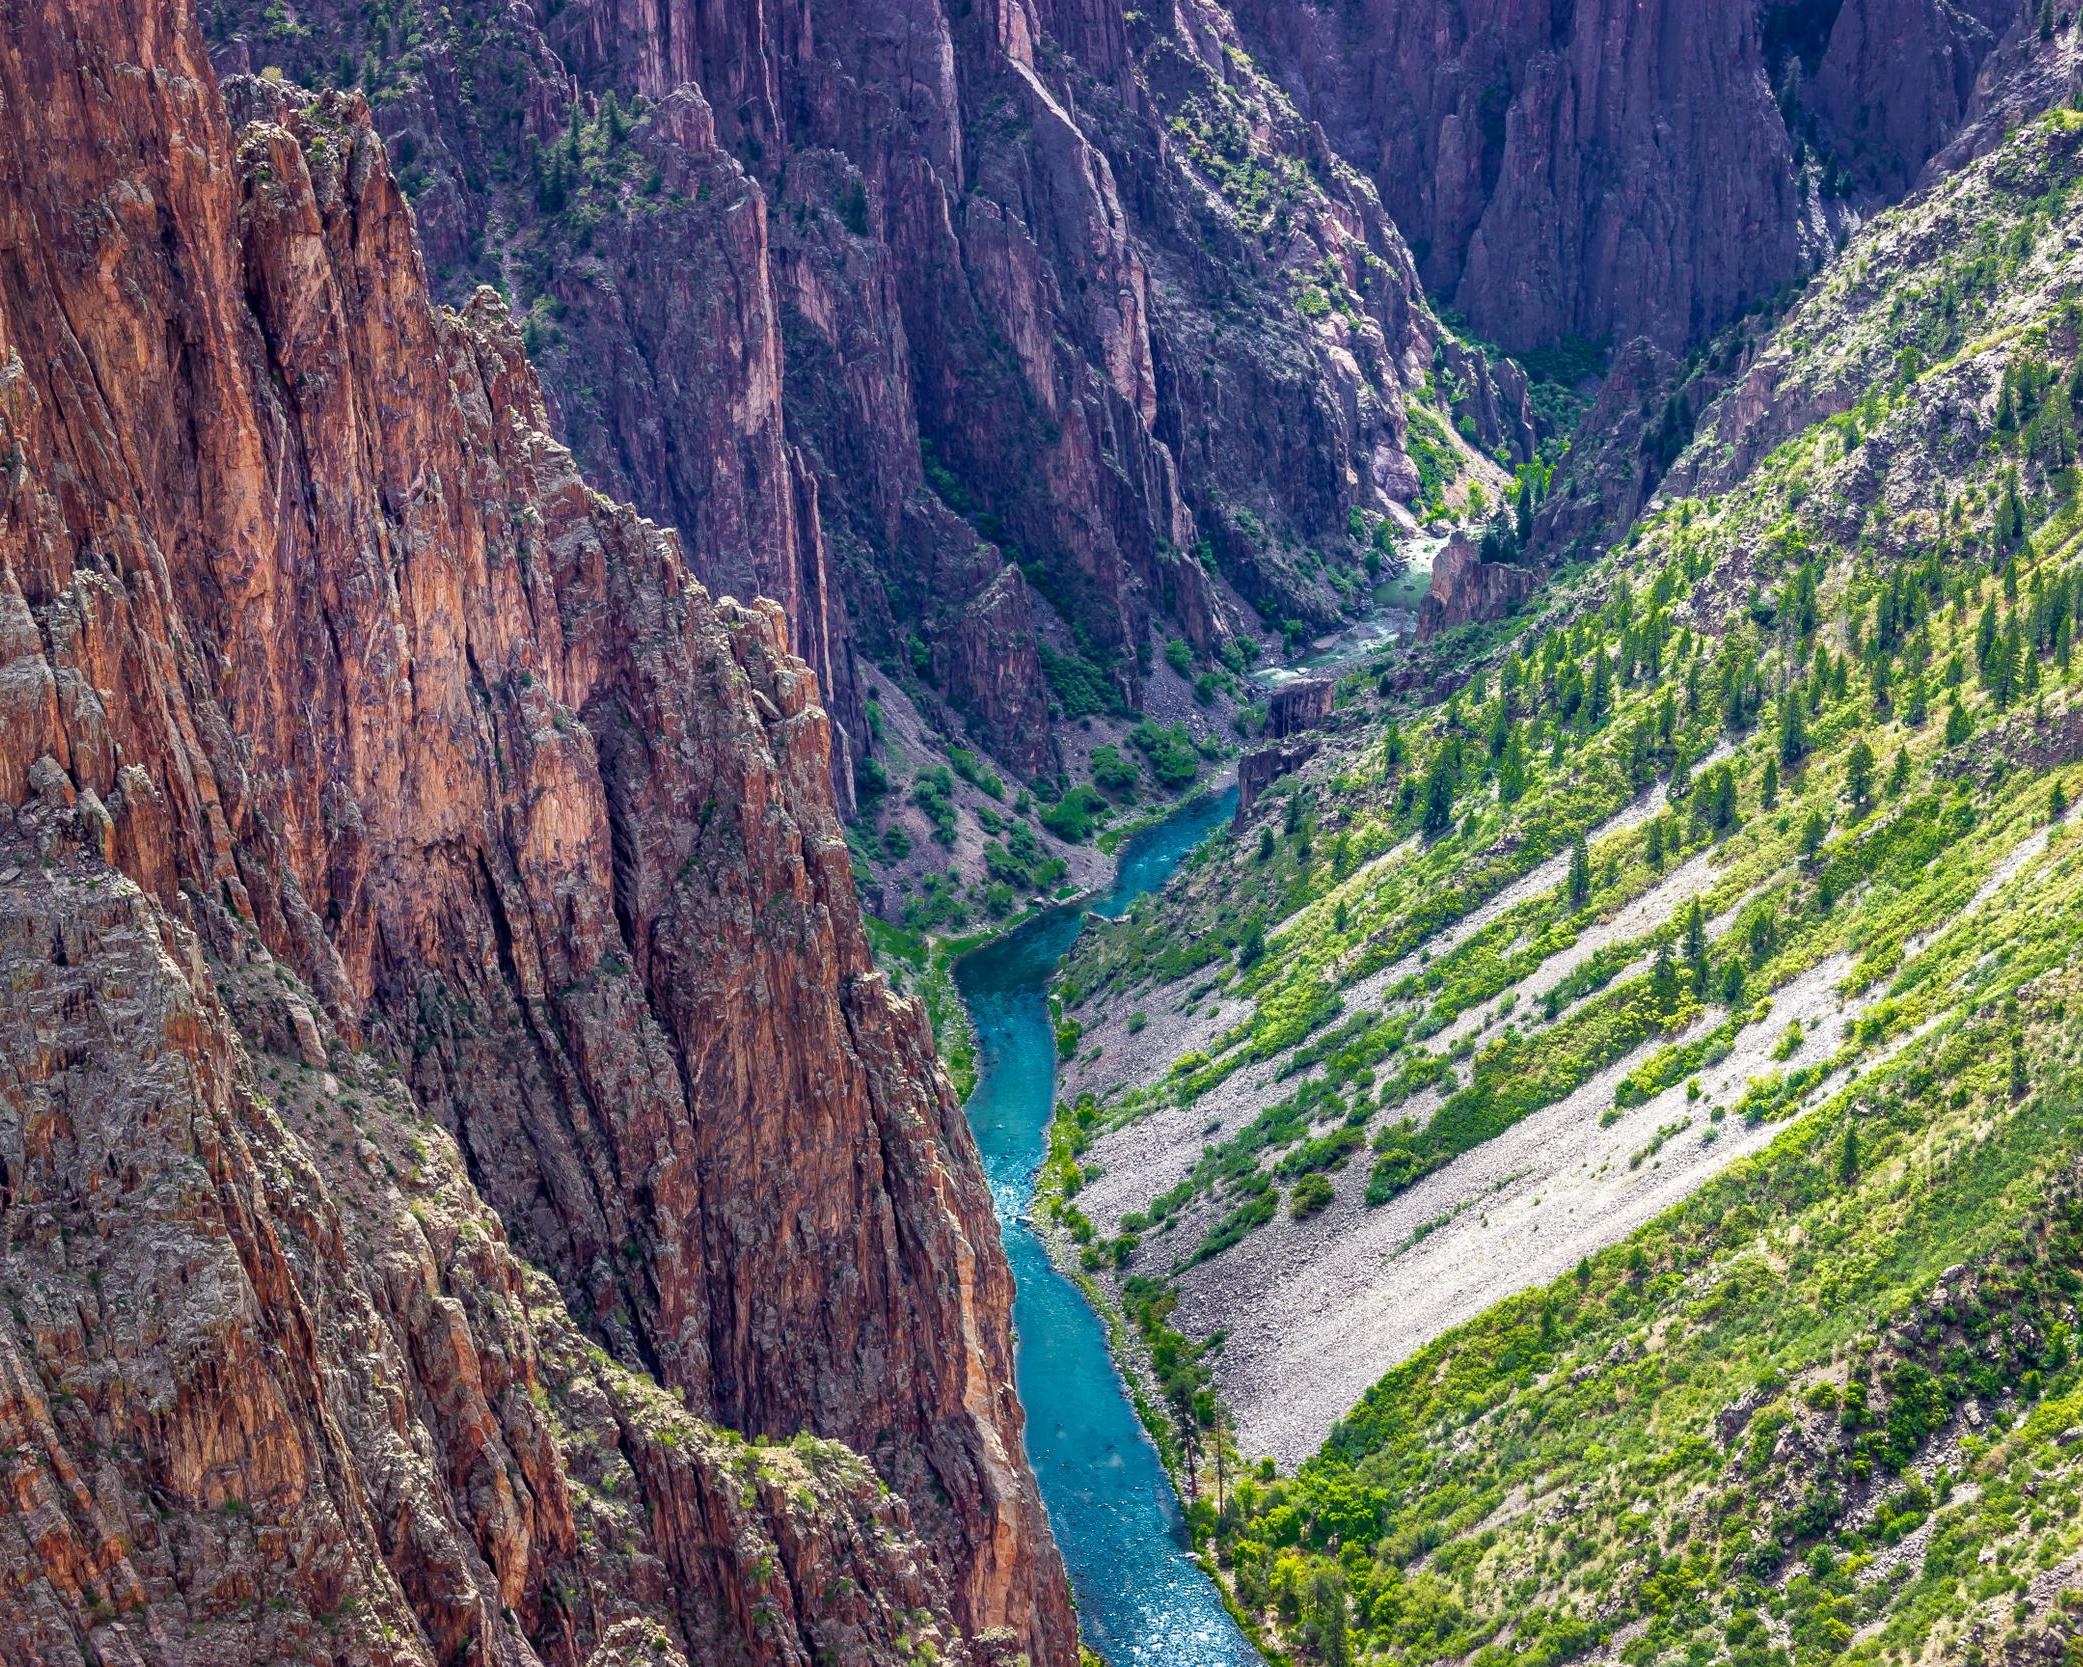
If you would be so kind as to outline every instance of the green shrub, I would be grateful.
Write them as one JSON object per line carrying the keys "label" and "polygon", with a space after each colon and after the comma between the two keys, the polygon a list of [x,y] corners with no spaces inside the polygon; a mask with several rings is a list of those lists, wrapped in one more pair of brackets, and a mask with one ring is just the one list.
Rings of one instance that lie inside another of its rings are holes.
{"label": "green shrub", "polygon": [[1123,709],[1122,697],[1113,679],[1104,668],[1081,655],[1058,652],[1046,644],[1040,644],[1038,651],[1045,677],[1065,717],[1073,719],[1119,712]]}
{"label": "green shrub", "polygon": [[1331,1183],[1321,1174],[1310,1174],[1297,1183],[1290,1197],[1290,1211],[1295,1220],[1305,1220],[1327,1207],[1334,1201],[1335,1192]]}
{"label": "green shrub", "polygon": [[924,811],[933,825],[935,837],[942,845],[951,847],[955,842],[957,819],[953,797],[953,779],[945,766],[935,766],[922,771],[914,780],[911,797],[914,803]]}
{"label": "green shrub", "polygon": [[1089,762],[1094,783],[1109,796],[1126,801],[1133,798],[1136,787],[1140,780],[1140,773],[1133,761],[1127,758],[1113,744],[1104,744],[1094,749]]}
{"label": "green shrub", "polygon": [[1069,843],[1084,843],[1091,838],[1094,828],[1107,812],[1107,802],[1094,788],[1082,783],[1073,787],[1055,804],[1043,807],[1038,814],[1042,825],[1059,838]]}
{"label": "green shrub", "polygon": [[1191,736],[1182,726],[1161,726],[1145,718],[1130,732],[1130,740],[1143,753],[1154,778],[1167,789],[1177,791],[1192,783],[1198,775],[1199,761]]}

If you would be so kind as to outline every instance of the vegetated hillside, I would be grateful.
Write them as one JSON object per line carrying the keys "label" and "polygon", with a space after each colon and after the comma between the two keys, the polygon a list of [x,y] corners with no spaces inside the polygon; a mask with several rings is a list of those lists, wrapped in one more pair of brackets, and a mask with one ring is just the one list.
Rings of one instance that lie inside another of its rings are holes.
{"label": "vegetated hillside", "polygon": [[[1353,678],[1325,754],[1163,897],[1081,949],[1062,991],[1072,1086],[1050,1172],[1062,1220],[1138,1321],[1199,1535],[1248,1615],[1311,1660],[2058,1659],[2083,1585],[2083,1377],[2072,1344],[2083,1255],[2083,1079],[2075,949],[2083,930],[2083,854],[2068,813],[2083,783],[2083,673],[2073,654],[2083,574],[2076,435],[2083,418],[2083,112],[2061,107],[1861,231],[1752,356],[1661,497],[1620,548],[1559,582],[1531,613],[1442,646],[1467,679],[1441,706],[1412,715]],[[2073,77],[2075,35],[2053,28],[2041,46],[2056,86]],[[1239,1466],[1321,1447],[1290,1475]]]}
{"label": "vegetated hillside", "polygon": [[10,1663],[756,1663],[1077,1660],[1070,1596],[1020,1441],[1005,1262],[973,1144],[917,1010],[874,971],[830,794],[829,728],[776,605],[711,599],[668,533],[593,491],[552,437],[517,322],[488,290],[453,312],[430,301],[412,221],[360,96],[215,79],[189,6],[31,0],[0,31],[0,1183],[0,1658]]}
{"label": "vegetated hillside", "polygon": [[904,686],[938,733],[1053,791],[1065,757],[1052,720],[1140,709],[1155,656],[1175,640],[1198,677],[1233,691],[1257,633],[1324,625],[1365,601],[1381,529],[1440,514],[1457,475],[1524,461],[1534,444],[1523,376],[1452,339],[1426,308],[1407,250],[1367,185],[1253,66],[1214,0],[1145,8],[1036,6],[1030,0],[669,4],[211,0],[211,35],[219,63],[364,91],[399,157],[439,290],[452,299],[487,281],[509,294],[542,370],[556,427],[598,479],[681,533],[697,572],[719,591],[781,599],[857,755],[878,750],[859,654]]}

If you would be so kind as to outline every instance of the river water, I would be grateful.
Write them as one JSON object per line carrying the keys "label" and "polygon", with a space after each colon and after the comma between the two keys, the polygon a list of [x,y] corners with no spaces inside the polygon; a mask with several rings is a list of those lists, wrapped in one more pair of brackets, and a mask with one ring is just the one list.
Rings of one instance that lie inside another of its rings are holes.
{"label": "river water", "polygon": [[1115,1667],[1261,1667],[1262,1659],[1238,1630],[1188,1549],[1180,1507],[1156,1451],[1142,1429],[1109,1353],[1102,1325],[1075,1285],[1058,1272],[1028,1221],[1055,1093],[1057,1059],[1046,1004],[1046,987],[1090,910],[1116,916],[1139,896],[1162,885],[1193,850],[1234,813],[1235,790],[1187,807],[1126,843],[1110,893],[1038,918],[956,964],[956,979],[978,1033],[980,1075],[968,1108],[1016,1282],[1017,1383],[1028,1416],[1027,1447],[1075,1593],[1085,1638]]}
{"label": "river water", "polygon": [[1255,679],[1262,687],[1273,688],[1298,679],[1341,673],[1354,663],[1415,635],[1421,603],[1430,590],[1434,558],[1447,542],[1444,538],[1413,539],[1402,548],[1400,570],[1374,588],[1369,606],[1361,617],[1316,642],[1296,660],[1263,668]]}

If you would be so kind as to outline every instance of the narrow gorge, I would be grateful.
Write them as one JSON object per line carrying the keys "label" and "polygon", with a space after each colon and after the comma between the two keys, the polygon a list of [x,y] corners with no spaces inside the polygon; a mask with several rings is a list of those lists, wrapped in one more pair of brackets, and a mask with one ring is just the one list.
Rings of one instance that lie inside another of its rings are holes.
{"label": "narrow gorge", "polygon": [[12,0],[0,15],[0,1667],[1167,1667],[2034,1666],[2083,1659],[2083,668],[2083,14],[2068,0]]}

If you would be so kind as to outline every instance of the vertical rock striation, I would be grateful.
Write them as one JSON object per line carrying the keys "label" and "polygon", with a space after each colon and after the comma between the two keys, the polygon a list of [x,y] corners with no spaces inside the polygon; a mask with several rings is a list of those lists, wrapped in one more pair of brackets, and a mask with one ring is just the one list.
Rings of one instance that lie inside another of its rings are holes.
{"label": "vertical rock striation", "polygon": [[1484,561],[1476,544],[1458,531],[1435,556],[1430,587],[1419,608],[1418,634],[1421,641],[1460,626],[1505,617],[1538,586],[1538,576],[1526,568]]}
{"label": "vertical rock striation", "polygon": [[1826,255],[1852,195],[1899,196],[1964,115],[1982,58],[2027,9],[2020,0],[1849,0],[1362,0],[1329,9],[1239,0],[1239,22],[1304,110],[1374,182],[1416,251],[1426,284],[1465,313],[1481,334],[1519,351],[1574,337],[1623,345],[1638,335],[1680,351]]}
{"label": "vertical rock striation", "polygon": [[407,167],[438,288],[453,295],[497,276],[526,311],[557,427],[601,481],[680,529],[703,576],[779,597],[823,678],[857,744],[850,645],[919,669],[1000,758],[1029,775],[1055,762],[1040,662],[1006,648],[1053,614],[1082,653],[1128,683],[1157,623],[1212,651],[1241,627],[1240,597],[1276,619],[1332,620],[1342,606],[1315,553],[1357,549],[1354,510],[1392,514],[1419,486],[1405,443],[1405,400],[1445,352],[1477,443],[1512,456],[1532,445],[1524,385],[1453,344],[1426,311],[1408,253],[1369,187],[1250,65],[1225,9],[1209,0],[1127,10],[1115,0],[855,3],[851,0],[572,0],[549,16],[485,0],[387,9],[314,0],[291,22],[258,0],[214,0],[219,60],[366,88]]}
{"label": "vertical rock striation", "polygon": [[[224,108],[190,8],[31,0],[0,39],[0,805],[0,929],[17,993],[0,1028],[0,1209],[13,1300],[0,1405],[20,1452],[0,1653],[80,1659],[178,1660],[199,1628],[227,1662],[298,1650],[401,1661],[619,1661],[653,1643],[695,1660],[897,1659],[928,1631],[955,1654],[1071,1661],[1075,1628],[1024,1454],[1009,1340],[1010,1284],[970,1139],[916,1009],[872,970],[831,798],[831,733],[778,603],[711,602],[668,534],[591,490],[555,440],[515,322],[488,291],[451,313],[429,304],[413,223],[360,97],[242,81]],[[715,517],[762,559],[814,519],[815,473],[751,461]],[[738,1436],[801,1437],[800,1461],[752,1455]],[[774,427],[739,407],[723,417],[757,454]]]}

